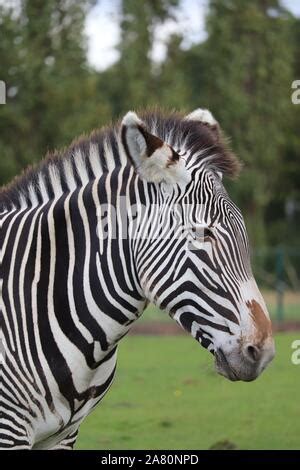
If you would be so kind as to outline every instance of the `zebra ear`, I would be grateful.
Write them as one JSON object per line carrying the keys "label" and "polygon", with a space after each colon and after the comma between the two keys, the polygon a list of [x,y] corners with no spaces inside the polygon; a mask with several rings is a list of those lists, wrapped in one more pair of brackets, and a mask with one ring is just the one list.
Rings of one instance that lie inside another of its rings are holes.
{"label": "zebra ear", "polygon": [[210,111],[206,109],[197,108],[183,119],[193,121],[198,121],[211,127],[218,127],[218,123]]}
{"label": "zebra ear", "polygon": [[189,180],[187,171],[184,162],[176,152],[166,143],[158,137],[150,133],[147,129],[145,124],[135,113],[130,111],[124,117],[122,121],[121,134],[122,144],[127,155],[134,165],[141,177],[151,182],[157,182],[165,181],[168,183],[178,183]]}
{"label": "zebra ear", "polygon": [[185,117],[184,120],[191,121],[195,121],[201,123],[206,126],[207,126],[214,136],[217,141],[220,139],[221,134],[221,130],[218,122],[214,117],[210,111],[206,109],[197,108],[192,112]]}

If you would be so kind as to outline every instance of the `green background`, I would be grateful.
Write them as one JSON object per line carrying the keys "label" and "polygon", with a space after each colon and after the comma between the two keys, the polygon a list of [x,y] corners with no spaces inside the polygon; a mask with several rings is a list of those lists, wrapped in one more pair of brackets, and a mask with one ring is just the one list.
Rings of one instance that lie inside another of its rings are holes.
{"label": "green background", "polygon": [[300,449],[300,404],[299,400],[300,378],[300,366],[291,363],[292,342],[300,337],[299,333],[275,335],[277,354],[273,362],[256,381],[249,383],[240,382],[232,383],[215,373],[213,365],[213,357],[188,336],[168,337],[132,336],[125,338],[119,348],[118,364],[115,382],[108,394],[81,426],[76,449],[207,449],[213,446],[220,448],[255,449]]}

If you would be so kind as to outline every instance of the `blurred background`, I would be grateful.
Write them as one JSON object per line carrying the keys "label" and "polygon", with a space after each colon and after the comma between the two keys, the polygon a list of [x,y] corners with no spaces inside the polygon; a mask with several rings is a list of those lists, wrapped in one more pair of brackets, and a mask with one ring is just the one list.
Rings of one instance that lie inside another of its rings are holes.
{"label": "blurred background", "polygon": [[[25,167],[41,159],[46,152],[69,144],[74,137],[106,124],[128,111],[154,105],[189,112],[197,107],[210,109],[230,138],[232,147],[245,165],[239,180],[225,182],[230,194],[245,216],[252,249],[255,274],[278,329],[295,331],[300,325],[300,105],[300,91],[296,100],[292,100],[293,82],[300,79],[300,0],[14,0],[0,0],[0,79],[6,82],[7,104],[0,106],[0,184],[4,184]],[[128,420],[133,402],[113,395],[103,412],[127,417],[114,427],[106,441],[93,442],[93,420],[86,425],[86,439],[80,442],[82,447],[104,447],[116,445],[125,448],[136,445],[129,439]],[[151,307],[137,326],[136,332],[145,333],[173,332],[164,326],[168,321],[162,313]],[[299,445],[300,428],[285,430],[286,448]],[[135,361],[131,351],[139,351],[139,338],[130,338],[131,343],[126,343],[124,354],[130,364]],[[236,425],[237,441],[243,437],[244,427],[257,436],[247,408],[244,426]],[[172,420],[168,416],[159,424],[162,435],[173,435]],[[211,434],[203,434],[201,442],[208,447],[219,440],[214,428]],[[154,341],[152,346],[148,342],[149,364],[155,350],[158,362],[164,353]],[[254,407],[268,388],[261,387],[250,399]],[[149,375],[133,377],[139,392],[139,381],[150,380],[149,385],[153,384],[150,364]],[[174,408],[182,395],[182,386],[174,385],[173,403]],[[198,383],[184,375],[186,370],[182,363],[183,380],[191,391]],[[168,446],[185,448],[176,431]],[[258,437],[248,445],[260,448],[268,443]],[[291,383],[300,370],[294,367],[285,379]],[[286,406],[284,387],[278,398],[278,406]],[[163,346],[176,350],[175,339],[169,338]],[[283,422],[278,422],[274,435],[282,437]],[[291,342],[286,336],[280,339],[289,351]],[[299,418],[299,407],[285,411]],[[268,438],[275,449],[282,441]],[[157,431],[153,446],[162,441]],[[144,430],[145,414],[140,414],[141,425]],[[143,349],[143,368],[148,361]],[[271,433],[261,425],[262,434]],[[270,420],[274,418],[274,409],[270,409]],[[142,436],[141,430],[136,423],[138,436]],[[228,409],[231,420],[235,410]],[[287,360],[290,364],[289,353],[284,349]],[[154,407],[152,395],[148,407]],[[220,385],[226,395],[227,385]],[[190,409],[191,395],[185,413]],[[142,448],[149,441],[141,440]],[[247,446],[247,440],[237,445]],[[291,401],[294,392],[289,388]],[[139,417],[139,409],[132,414]],[[152,411],[146,419],[153,419]],[[137,365],[131,370],[135,374]]]}

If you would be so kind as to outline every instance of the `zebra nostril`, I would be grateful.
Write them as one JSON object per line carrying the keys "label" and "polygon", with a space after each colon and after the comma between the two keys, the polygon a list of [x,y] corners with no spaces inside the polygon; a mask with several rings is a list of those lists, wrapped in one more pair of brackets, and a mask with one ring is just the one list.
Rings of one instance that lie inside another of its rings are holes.
{"label": "zebra nostril", "polygon": [[252,361],[257,362],[260,358],[261,355],[260,350],[257,346],[250,344],[245,347],[245,356]]}

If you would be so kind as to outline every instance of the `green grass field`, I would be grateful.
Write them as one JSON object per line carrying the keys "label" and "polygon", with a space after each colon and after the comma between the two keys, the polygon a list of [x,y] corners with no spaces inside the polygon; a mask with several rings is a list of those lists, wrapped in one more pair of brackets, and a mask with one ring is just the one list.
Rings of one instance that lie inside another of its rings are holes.
{"label": "green grass field", "polygon": [[249,383],[232,383],[214,373],[212,356],[188,336],[155,337],[129,336],[120,343],[116,381],[102,402],[82,424],[77,444],[78,449],[207,449],[213,446],[222,447],[219,443],[224,441],[240,449],[300,449],[300,365],[293,365],[291,361],[292,341],[300,338],[300,332],[291,334],[282,333],[276,336],[277,355],[271,366],[256,381]]}

